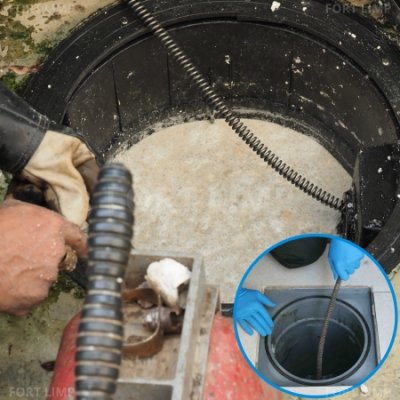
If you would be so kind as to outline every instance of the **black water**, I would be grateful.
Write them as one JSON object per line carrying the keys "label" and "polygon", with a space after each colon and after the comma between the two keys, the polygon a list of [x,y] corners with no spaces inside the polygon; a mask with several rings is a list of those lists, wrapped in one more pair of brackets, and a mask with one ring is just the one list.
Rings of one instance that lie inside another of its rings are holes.
{"label": "black water", "polygon": [[[317,350],[322,327],[322,321],[308,320],[299,321],[282,334],[275,344],[275,357],[279,364],[286,370],[292,374],[302,379],[315,379],[316,369]],[[340,324],[336,321],[331,321],[327,337],[323,363],[323,380],[336,377],[350,370],[356,363],[359,359],[362,353],[364,342],[363,336],[352,331],[349,327]]]}

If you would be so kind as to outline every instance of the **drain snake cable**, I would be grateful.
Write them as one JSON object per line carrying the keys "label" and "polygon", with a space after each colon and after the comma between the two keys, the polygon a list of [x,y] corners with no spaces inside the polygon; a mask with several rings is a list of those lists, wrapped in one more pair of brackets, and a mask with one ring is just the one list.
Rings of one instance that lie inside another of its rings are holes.
{"label": "drain snake cable", "polygon": [[322,380],[323,360],[324,352],[328,330],[330,322],[331,317],[334,309],[337,297],[342,281],[339,277],[336,281],[332,294],[329,301],[328,307],[324,321],[322,330],[318,346],[317,357],[316,380]]}
{"label": "drain snake cable", "polygon": [[[280,175],[296,187],[308,195],[325,205],[338,211],[342,211],[345,205],[344,201],[326,191],[319,187],[297,172],[270,150],[240,119],[237,115],[228,108],[221,96],[218,95],[185,53],[167,31],[139,0],[120,0],[131,8],[142,21],[166,47],[169,54],[174,57],[179,64],[201,92],[206,100],[225,121],[240,138],[265,162]],[[319,343],[317,357],[317,370],[316,375],[317,379],[321,379],[324,350],[331,316],[333,312],[337,296],[341,283],[340,277],[336,282],[328,307]]]}
{"label": "drain snake cable", "polygon": [[325,205],[338,211],[342,211],[344,207],[344,201],[319,187],[293,169],[264,144],[240,119],[237,115],[228,108],[221,96],[218,95],[185,53],[167,31],[139,0],[120,0],[124,3],[132,10],[163,44],[167,49],[168,53],[176,60],[197,87],[201,92],[206,100],[234,131],[258,156],[280,175],[296,187],[308,195]]}

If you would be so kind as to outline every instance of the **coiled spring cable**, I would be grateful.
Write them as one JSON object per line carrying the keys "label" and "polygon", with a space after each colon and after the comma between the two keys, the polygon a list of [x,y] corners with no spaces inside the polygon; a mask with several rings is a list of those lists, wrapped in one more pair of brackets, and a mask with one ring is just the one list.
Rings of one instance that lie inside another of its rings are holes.
{"label": "coiled spring cable", "polygon": [[167,49],[170,55],[174,57],[201,92],[208,103],[214,108],[218,115],[223,118],[234,131],[259,157],[284,178],[296,187],[321,203],[339,211],[343,209],[344,205],[344,201],[324,190],[316,185],[296,171],[281,159],[274,153],[242,122],[238,116],[227,107],[222,97],[217,94],[209,83],[204,78],[198,69],[167,31],[139,0],[121,0],[129,6],[150,30],[157,36]]}
{"label": "coiled spring cable", "polygon": [[328,307],[324,321],[322,330],[318,346],[317,357],[316,380],[322,380],[323,364],[323,358],[327,335],[331,317],[334,309],[337,297],[342,281],[339,277],[336,282],[329,302]]}
{"label": "coiled spring cable", "polygon": [[[157,36],[167,49],[170,55],[174,57],[201,92],[206,100],[215,110],[219,116],[223,118],[236,134],[265,162],[285,179],[305,193],[323,204],[341,212],[345,205],[344,201],[324,190],[313,183],[305,177],[297,172],[274,153],[242,122],[238,116],[227,107],[222,97],[218,95],[185,53],[167,31],[139,0],[121,0],[129,6],[150,30]],[[323,358],[325,345],[331,316],[333,312],[337,296],[341,283],[341,279],[337,279],[329,304],[318,346],[316,379],[322,379]]]}

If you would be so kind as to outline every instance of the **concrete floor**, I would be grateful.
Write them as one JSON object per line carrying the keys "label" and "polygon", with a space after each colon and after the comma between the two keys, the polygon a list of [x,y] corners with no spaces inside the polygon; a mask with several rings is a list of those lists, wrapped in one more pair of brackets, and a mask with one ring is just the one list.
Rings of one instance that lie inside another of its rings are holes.
{"label": "concrete floor", "polygon": [[54,361],[56,357],[64,328],[68,322],[82,307],[82,301],[69,294],[62,293],[56,302],[50,299],[28,316],[23,318],[12,317],[0,314],[0,336],[1,340],[0,353],[0,400],[13,399],[22,399],[43,400],[46,396],[52,373],[42,368],[41,364]]}
{"label": "concrete floor", "polygon": [[[222,302],[233,301],[235,290],[243,274],[253,259],[269,246],[289,236],[307,232],[334,232],[339,217],[339,213],[315,201],[288,183],[258,158],[231,130],[223,121],[218,120],[214,123],[206,122],[194,122],[165,129],[152,135],[115,159],[129,166],[133,174],[136,205],[134,247],[158,250],[176,250],[200,254],[204,257],[206,276],[209,283],[221,285]],[[328,152],[311,138],[269,122],[252,120],[246,122],[264,142],[279,153],[282,158],[316,183],[340,197],[350,186],[351,178]]]}

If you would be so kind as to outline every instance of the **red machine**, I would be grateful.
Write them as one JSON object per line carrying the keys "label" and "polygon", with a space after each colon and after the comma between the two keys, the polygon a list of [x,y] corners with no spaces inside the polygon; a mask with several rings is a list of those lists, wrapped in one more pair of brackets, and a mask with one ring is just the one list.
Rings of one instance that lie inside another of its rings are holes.
{"label": "red machine", "polygon": [[[205,400],[282,400],[282,394],[269,386],[256,375],[247,364],[239,350],[235,340],[231,319],[216,314],[212,330],[203,398]],[[49,391],[48,400],[69,400],[74,399],[76,341],[80,316],[76,315],[65,329],[57,360],[53,377]]]}

